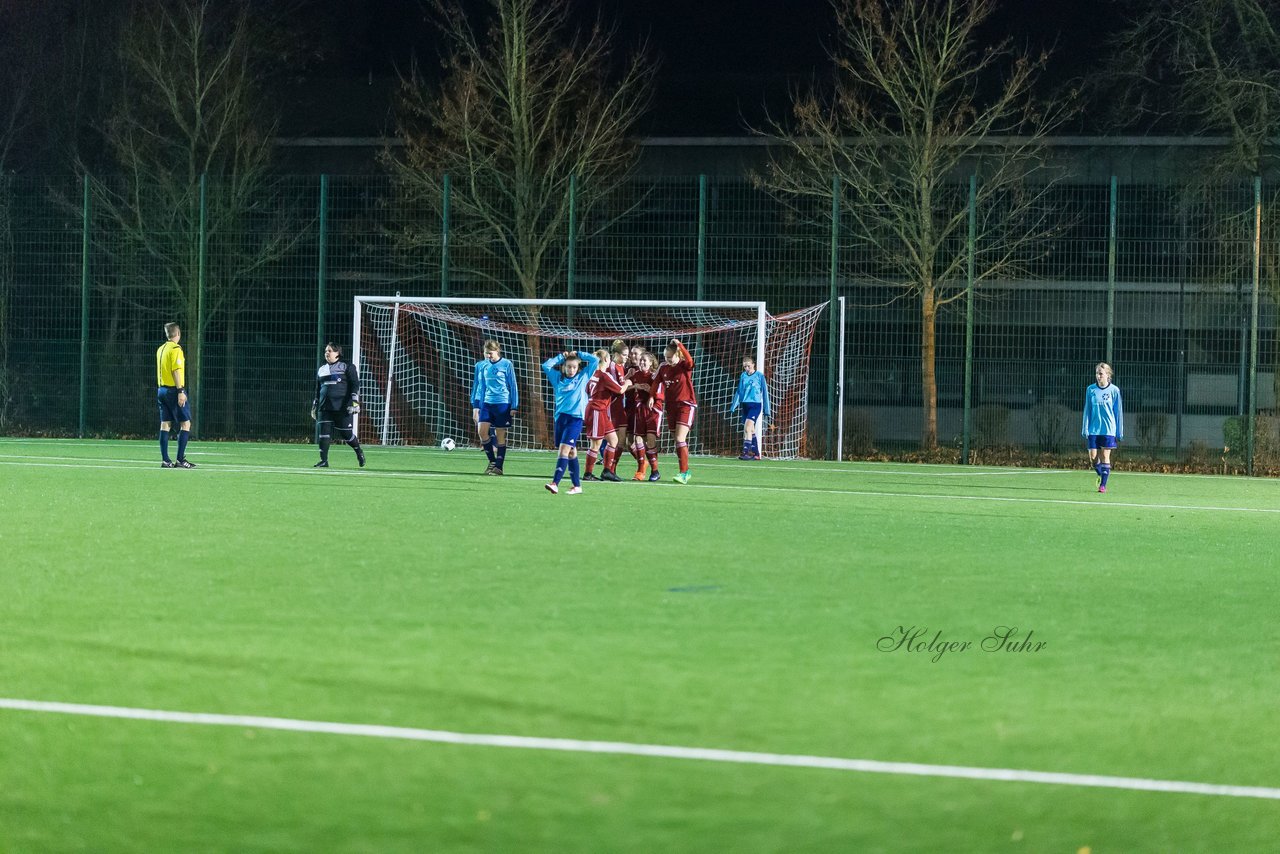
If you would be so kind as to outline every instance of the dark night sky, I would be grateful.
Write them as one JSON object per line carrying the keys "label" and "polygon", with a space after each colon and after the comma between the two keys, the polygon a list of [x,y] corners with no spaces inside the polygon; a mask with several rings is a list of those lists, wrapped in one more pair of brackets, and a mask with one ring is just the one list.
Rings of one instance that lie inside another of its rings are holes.
{"label": "dark night sky", "polygon": [[[585,24],[599,10],[619,27],[619,45],[629,48],[644,39],[661,61],[653,109],[640,130],[646,135],[741,135],[745,124],[761,125],[766,102],[774,113],[784,105],[789,84],[826,76],[830,64],[825,52],[833,37],[834,16],[827,0],[578,0]],[[387,102],[396,68],[431,52],[431,31],[416,0],[311,0],[308,14],[323,46],[323,60],[312,69],[284,119],[287,132],[312,135],[371,135],[386,131]],[[1058,84],[1086,71],[1102,50],[1102,41],[1118,21],[1118,0],[1004,0],[988,28],[988,38],[1013,37],[1015,44],[1035,49],[1056,48],[1045,83]],[[306,90],[323,91],[320,99]]]}

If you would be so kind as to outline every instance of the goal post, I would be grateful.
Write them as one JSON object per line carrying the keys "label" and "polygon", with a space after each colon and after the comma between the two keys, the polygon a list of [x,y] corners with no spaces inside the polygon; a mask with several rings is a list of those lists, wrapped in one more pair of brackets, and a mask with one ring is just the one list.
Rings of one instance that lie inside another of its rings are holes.
{"label": "goal post", "polygon": [[[767,378],[774,418],[762,437],[761,448],[767,457],[784,458],[803,456],[812,336],[824,304],[778,316],[769,315],[764,301],[659,301],[451,298],[395,295],[354,297],[352,356],[360,375],[363,423],[357,427],[365,441],[391,445],[428,445],[449,436],[460,446],[479,446],[469,400],[475,364],[483,358],[483,342],[494,339],[515,367],[519,394],[518,416],[507,434],[507,447],[543,449],[549,447],[554,394],[541,369],[542,361],[562,351],[607,348],[617,339],[653,352],[661,362],[663,348],[673,338],[681,339],[694,358],[694,383],[699,405],[689,444],[692,454],[736,454],[742,445],[738,414],[729,410],[744,356],[752,354]],[[659,437],[663,452],[671,452],[670,435]]]}

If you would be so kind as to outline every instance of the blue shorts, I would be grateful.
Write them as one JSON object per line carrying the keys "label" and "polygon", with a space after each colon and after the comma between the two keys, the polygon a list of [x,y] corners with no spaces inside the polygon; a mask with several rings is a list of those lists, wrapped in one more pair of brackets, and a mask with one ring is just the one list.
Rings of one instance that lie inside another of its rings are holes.
{"label": "blue shorts", "polygon": [[189,396],[187,404],[179,406],[177,389],[173,387],[159,387],[157,391],[157,401],[160,423],[178,424],[191,420],[190,400]]}
{"label": "blue shorts", "polygon": [[1108,449],[1112,449],[1117,448],[1117,441],[1115,436],[1105,435],[1092,435],[1086,437],[1087,445],[1088,449],[1093,450],[1101,448]]}
{"label": "blue shorts", "polygon": [[557,449],[562,445],[568,445],[576,447],[577,442],[581,435],[583,424],[583,418],[560,413],[556,418],[554,436],[554,444]]}
{"label": "blue shorts", "polygon": [[749,402],[741,404],[741,419],[744,424],[748,419],[758,424],[759,422],[763,404],[759,402],[752,403]]}
{"label": "blue shorts", "polygon": [[510,426],[511,420],[511,408],[509,404],[503,403],[480,403],[478,423],[487,423],[496,428],[506,428]]}

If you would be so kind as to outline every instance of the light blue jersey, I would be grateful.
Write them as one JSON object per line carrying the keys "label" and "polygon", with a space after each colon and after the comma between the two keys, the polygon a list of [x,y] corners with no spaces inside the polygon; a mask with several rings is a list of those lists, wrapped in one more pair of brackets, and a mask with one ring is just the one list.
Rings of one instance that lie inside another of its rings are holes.
{"label": "light blue jersey", "polygon": [[582,363],[577,374],[571,378],[563,375],[559,369],[565,358],[563,354],[559,354],[543,362],[542,369],[548,380],[554,386],[555,402],[555,416],[566,415],[578,418],[584,417],[588,396],[588,384],[597,369],[599,361],[595,356],[581,351],[577,354]]}
{"label": "light blue jersey", "polygon": [[1083,414],[1082,436],[1114,436],[1118,441],[1123,440],[1123,417],[1121,392],[1113,382],[1102,388],[1095,383],[1090,385],[1086,391]]}
{"label": "light blue jersey", "polygon": [[752,373],[743,372],[740,376],[738,385],[730,409],[735,410],[745,403],[761,403],[763,407],[763,414],[766,418],[771,416],[769,398],[766,381],[762,372],[758,370]]}
{"label": "light blue jersey", "polygon": [[510,360],[503,358],[495,362],[485,359],[476,364],[471,392],[471,406],[478,409],[483,404],[508,404],[511,410],[518,409],[518,393],[514,366]]}

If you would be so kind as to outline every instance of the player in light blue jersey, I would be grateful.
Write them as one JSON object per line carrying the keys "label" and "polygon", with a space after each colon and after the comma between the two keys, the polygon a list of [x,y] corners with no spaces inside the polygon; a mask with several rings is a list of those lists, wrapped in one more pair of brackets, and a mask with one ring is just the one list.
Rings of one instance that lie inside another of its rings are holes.
{"label": "player in light blue jersey", "polygon": [[1095,368],[1096,382],[1086,389],[1083,414],[1082,435],[1086,439],[1090,460],[1097,475],[1097,491],[1105,494],[1111,470],[1111,452],[1124,437],[1122,399],[1120,389],[1112,382],[1113,370],[1109,364],[1101,361]]}
{"label": "player in light blue jersey", "polygon": [[545,361],[541,368],[554,389],[555,407],[555,429],[554,442],[558,450],[557,467],[552,481],[544,486],[552,494],[559,493],[559,484],[567,469],[571,476],[572,487],[568,494],[580,494],[582,490],[577,453],[577,442],[581,434],[588,397],[588,385],[600,361],[590,353],[566,351]]}
{"label": "player in light blue jersey", "polygon": [[743,448],[740,460],[760,460],[760,455],[758,435],[764,428],[763,420],[771,417],[770,405],[766,381],[762,372],[757,371],[754,355],[746,355],[742,362],[743,370],[731,406],[731,410],[737,410],[740,406],[743,431]]}
{"label": "player in light blue jersey", "polygon": [[485,475],[502,475],[506,450],[506,435],[518,408],[519,398],[514,366],[509,360],[502,357],[500,345],[493,339],[484,343],[484,358],[476,364],[471,392],[471,403],[478,434],[489,461]]}

